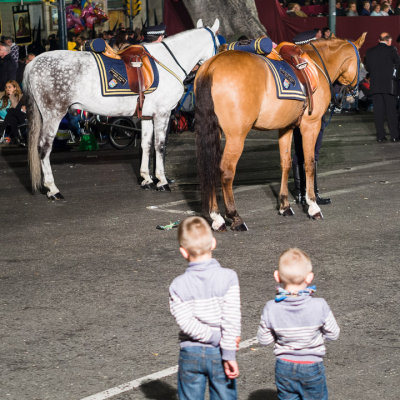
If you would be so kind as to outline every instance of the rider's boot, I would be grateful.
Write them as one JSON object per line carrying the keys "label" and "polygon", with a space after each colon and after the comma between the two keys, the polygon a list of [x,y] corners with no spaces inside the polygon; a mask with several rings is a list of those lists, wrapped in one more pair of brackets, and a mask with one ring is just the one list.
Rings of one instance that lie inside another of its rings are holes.
{"label": "rider's boot", "polygon": [[331,203],[331,199],[329,198],[323,198],[319,196],[319,191],[317,181],[317,161],[315,161],[314,167],[315,165],[314,172],[314,187],[316,199],[317,204],[320,205],[326,205]]}
{"label": "rider's boot", "polygon": [[305,196],[306,188],[305,175],[304,164],[298,164],[292,163],[293,176],[294,180],[295,188],[295,198],[296,204],[306,205],[306,202]]}

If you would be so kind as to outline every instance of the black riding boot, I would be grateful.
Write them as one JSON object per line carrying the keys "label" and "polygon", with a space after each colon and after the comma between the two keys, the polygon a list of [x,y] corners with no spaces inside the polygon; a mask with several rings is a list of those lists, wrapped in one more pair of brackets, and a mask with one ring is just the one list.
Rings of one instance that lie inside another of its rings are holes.
{"label": "black riding boot", "polygon": [[314,174],[314,188],[316,199],[317,204],[320,205],[326,205],[331,203],[331,199],[329,198],[323,198],[319,196],[319,193],[317,181],[317,161],[315,161],[314,167],[315,165]]}
{"label": "black riding boot", "polygon": [[295,198],[296,204],[306,205],[305,193],[306,189],[305,175],[304,164],[296,164],[292,163],[293,176],[294,180],[295,188]]}

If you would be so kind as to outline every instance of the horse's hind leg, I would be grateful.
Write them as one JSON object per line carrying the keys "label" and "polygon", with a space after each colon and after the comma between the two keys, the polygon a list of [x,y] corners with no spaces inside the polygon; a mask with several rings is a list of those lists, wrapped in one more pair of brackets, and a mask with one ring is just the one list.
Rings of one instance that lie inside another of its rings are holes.
{"label": "horse's hind leg", "polygon": [[279,130],[279,141],[280,159],[282,175],[281,176],[281,185],[279,197],[279,213],[284,216],[291,216],[295,214],[289,204],[288,195],[288,179],[289,173],[291,166],[291,146],[293,131],[292,129]]}
{"label": "horse's hind leg", "polygon": [[47,197],[52,200],[59,200],[64,198],[55,184],[50,162],[50,156],[52,149],[53,142],[57,132],[60,121],[62,117],[56,118],[45,120],[43,120],[42,135],[39,141],[39,152],[41,161],[41,165],[43,177],[43,185],[47,190]]}
{"label": "horse's hind leg", "polygon": [[237,163],[242,153],[244,145],[245,135],[233,138],[226,136],[226,143],[220,166],[221,172],[221,178],[222,188],[227,217],[232,220],[231,229],[238,231],[246,231],[248,230],[247,226],[236,210],[236,208],[233,191],[233,181],[235,176]]}
{"label": "horse's hind leg", "polygon": [[141,133],[141,137],[142,157],[141,161],[140,174],[143,179],[140,186],[144,189],[154,189],[154,183],[152,178],[150,175],[150,171],[149,166],[153,135],[153,121],[149,120],[142,120],[141,125],[142,130]]}
{"label": "horse's hind leg", "polygon": [[155,175],[158,180],[157,185],[157,190],[162,191],[171,191],[167,180],[165,174],[164,164],[166,148],[166,132],[168,127],[169,119],[169,113],[167,114],[159,115],[154,118],[154,142],[156,162],[156,166]]}

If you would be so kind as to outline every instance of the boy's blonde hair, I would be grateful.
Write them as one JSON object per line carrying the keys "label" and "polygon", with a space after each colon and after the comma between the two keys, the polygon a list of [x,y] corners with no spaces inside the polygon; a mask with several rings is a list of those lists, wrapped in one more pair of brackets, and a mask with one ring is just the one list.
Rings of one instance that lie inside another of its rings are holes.
{"label": "boy's blonde hair", "polygon": [[309,273],[312,272],[312,264],[309,256],[303,251],[298,248],[289,248],[280,255],[278,268],[280,281],[285,285],[289,284],[293,284],[298,285],[303,283]]}
{"label": "boy's blonde hair", "polygon": [[212,250],[213,235],[210,227],[206,220],[201,217],[196,216],[192,217],[189,217],[181,222],[178,228],[178,239],[180,246],[187,250],[188,253],[192,256],[199,256],[204,254]]}

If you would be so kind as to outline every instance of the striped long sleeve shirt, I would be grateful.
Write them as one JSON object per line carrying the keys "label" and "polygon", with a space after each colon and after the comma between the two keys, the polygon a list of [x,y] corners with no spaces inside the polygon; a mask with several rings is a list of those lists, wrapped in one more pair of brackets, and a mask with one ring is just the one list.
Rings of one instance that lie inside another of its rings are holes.
{"label": "striped long sleeve shirt", "polygon": [[322,298],[315,298],[308,296],[299,296],[297,297],[289,297],[281,302],[269,301],[265,306],[262,314],[257,336],[259,343],[263,345],[267,345],[275,342],[274,353],[277,358],[287,359],[295,361],[305,361],[318,362],[322,361],[326,351],[324,340],[337,340],[340,330],[333,315],[326,301]]}
{"label": "striped long sleeve shirt", "polygon": [[170,309],[181,331],[179,335],[181,348],[189,346],[208,346],[221,347],[222,359],[227,360],[235,360],[236,354],[236,337],[240,336],[241,325],[240,294],[238,278],[236,272],[230,269],[222,268],[214,258],[203,262],[190,263],[184,274],[177,277],[170,286]]}

